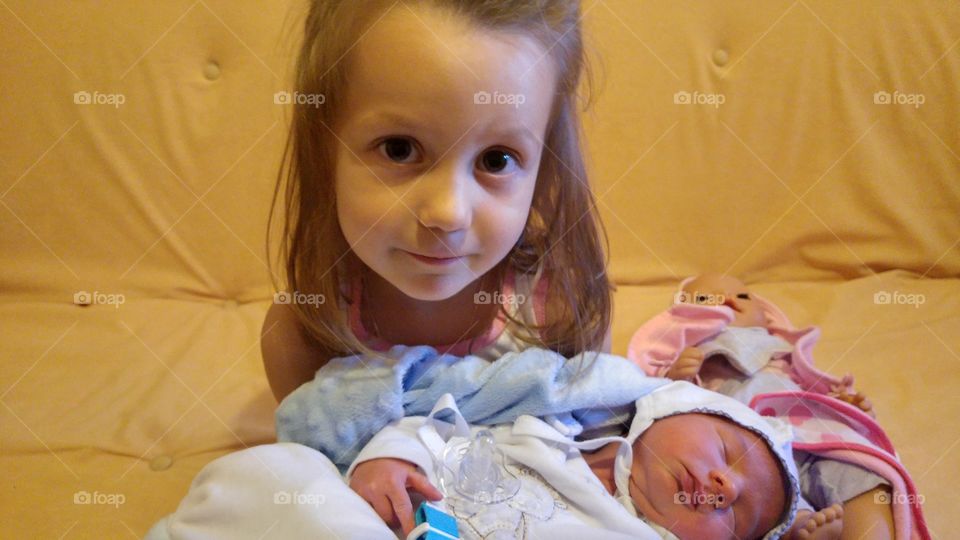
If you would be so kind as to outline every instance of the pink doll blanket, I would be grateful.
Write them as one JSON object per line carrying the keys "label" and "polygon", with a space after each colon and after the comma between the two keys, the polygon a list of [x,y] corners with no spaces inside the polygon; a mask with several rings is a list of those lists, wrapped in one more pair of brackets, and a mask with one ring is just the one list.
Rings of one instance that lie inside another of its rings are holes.
{"label": "pink doll blanket", "polygon": [[[640,327],[631,338],[626,356],[651,376],[664,376],[683,350],[709,339],[723,331],[734,318],[732,309],[726,306],[714,306],[680,303],[678,294],[673,305]],[[803,390],[826,394],[833,390],[842,388],[849,393],[853,392],[853,377],[849,375],[839,378],[819,370],[813,366],[812,350],[821,335],[818,327],[796,330],[782,311],[771,302],[757,295],[752,296],[761,305],[766,316],[769,332],[783,339],[792,345],[794,350],[787,358],[787,373]],[[689,278],[681,284],[681,288],[688,282]]]}
{"label": "pink doll blanket", "polygon": [[886,479],[892,487],[891,502],[897,539],[931,539],[922,511],[922,501],[909,474],[900,462],[890,441],[876,421],[856,407],[836,399],[816,393],[791,391],[758,394],[749,405],[763,416],[773,416],[789,422],[794,428],[793,448],[826,458],[858,465]]}

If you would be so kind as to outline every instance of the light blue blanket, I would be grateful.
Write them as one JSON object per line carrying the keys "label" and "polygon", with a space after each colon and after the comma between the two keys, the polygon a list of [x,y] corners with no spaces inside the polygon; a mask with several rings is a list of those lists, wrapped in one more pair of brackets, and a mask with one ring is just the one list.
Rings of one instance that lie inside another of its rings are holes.
{"label": "light blue blanket", "polygon": [[669,381],[646,376],[641,369],[622,357],[601,353],[588,352],[569,359],[549,350],[533,349],[506,354],[493,363],[475,356],[459,357],[439,354],[430,346],[398,346],[390,349],[385,359],[359,355],[333,359],[318,371],[314,379],[304,384],[284,399],[276,411],[277,434],[279,442],[295,442],[314,448],[328,457],[342,470],[348,466],[371,437],[389,423],[404,416],[427,415],[442,394],[451,393],[467,423],[490,425],[511,422],[523,414],[549,419],[566,427],[571,435],[584,434],[614,425],[628,423],[636,400]]}

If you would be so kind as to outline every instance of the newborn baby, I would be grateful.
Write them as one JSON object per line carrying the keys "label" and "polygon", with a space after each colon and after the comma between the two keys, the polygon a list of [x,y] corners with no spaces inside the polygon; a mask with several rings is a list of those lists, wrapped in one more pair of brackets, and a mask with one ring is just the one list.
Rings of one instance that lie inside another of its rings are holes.
{"label": "newborn baby", "polygon": [[[684,413],[657,420],[633,443],[633,460],[629,482],[630,497],[638,513],[681,538],[759,538],[775,527],[785,514],[790,486],[784,479],[783,468],[772,451],[757,434],[722,416],[696,413]],[[616,495],[613,465],[619,444],[610,443],[599,451],[583,457],[611,494]]]}
{"label": "newborn baby", "polygon": [[[701,539],[745,539],[778,537],[790,523],[797,504],[796,475],[789,452],[790,429],[775,420],[761,417],[740,402],[680,381],[663,387],[636,402],[636,412],[628,435],[575,442],[534,417],[523,417],[513,424],[491,429],[497,448],[503,453],[506,472],[520,479],[519,493],[508,501],[479,506],[464,500],[451,487],[445,494],[433,487],[442,483],[445,470],[456,469],[445,462],[441,451],[425,451],[423,429],[432,429],[432,418],[408,417],[382,431],[364,448],[350,472],[350,484],[388,524],[401,526],[405,534],[413,528],[409,489],[433,501],[443,497],[449,512],[458,518],[462,538],[502,538],[492,533],[510,525],[509,538],[618,538],[615,532],[646,539],[652,527],[662,538]],[[450,414],[450,409],[438,407],[435,411]],[[455,436],[445,442],[453,445]]]}

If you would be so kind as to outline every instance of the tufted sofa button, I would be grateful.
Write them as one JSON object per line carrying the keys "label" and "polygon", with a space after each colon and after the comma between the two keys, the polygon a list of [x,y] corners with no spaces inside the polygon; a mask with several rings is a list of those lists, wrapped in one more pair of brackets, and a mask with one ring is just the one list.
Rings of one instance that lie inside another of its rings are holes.
{"label": "tufted sofa button", "polygon": [[162,471],[168,469],[172,465],[173,461],[171,457],[166,455],[160,455],[152,460],[149,465],[151,470],[156,471]]}
{"label": "tufted sofa button", "polygon": [[219,78],[221,72],[219,64],[215,61],[211,60],[204,66],[203,73],[205,77],[209,80],[215,80]]}
{"label": "tufted sofa button", "polygon": [[727,51],[723,49],[716,49],[713,53],[712,57],[713,61],[716,65],[721,67],[726,65],[729,60],[729,55]]}

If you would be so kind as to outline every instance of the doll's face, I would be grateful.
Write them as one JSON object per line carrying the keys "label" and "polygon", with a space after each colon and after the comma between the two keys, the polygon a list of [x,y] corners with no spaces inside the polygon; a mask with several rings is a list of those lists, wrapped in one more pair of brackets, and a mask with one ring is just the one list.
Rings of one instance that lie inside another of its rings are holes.
{"label": "doll's face", "polygon": [[684,294],[681,298],[683,302],[705,305],[726,305],[734,311],[734,319],[730,326],[743,327],[767,327],[766,318],[762,308],[745,285],[737,279],[730,276],[715,274],[702,274],[683,287]]}
{"label": "doll's face", "polygon": [[634,454],[630,482],[630,495],[638,511],[651,521],[664,527],[682,539],[747,539],[760,538],[778,524],[787,502],[785,485],[779,463],[766,443],[755,433],[721,417],[707,414],[689,413],[663,418],[654,422],[633,444]]}

